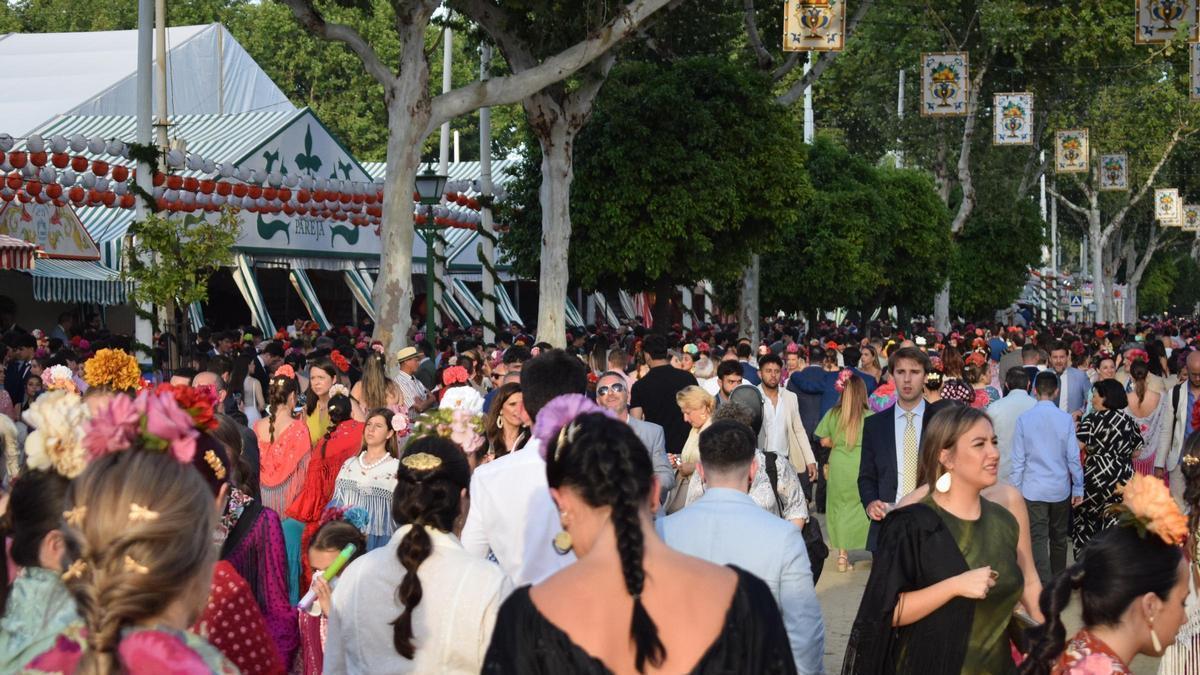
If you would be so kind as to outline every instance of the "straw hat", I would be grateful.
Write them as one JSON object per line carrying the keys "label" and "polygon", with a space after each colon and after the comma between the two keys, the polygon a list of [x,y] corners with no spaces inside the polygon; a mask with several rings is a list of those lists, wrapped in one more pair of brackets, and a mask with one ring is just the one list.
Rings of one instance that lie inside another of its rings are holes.
{"label": "straw hat", "polygon": [[397,363],[402,363],[410,359],[420,357],[420,352],[415,347],[410,346],[403,348],[397,353],[396,358]]}

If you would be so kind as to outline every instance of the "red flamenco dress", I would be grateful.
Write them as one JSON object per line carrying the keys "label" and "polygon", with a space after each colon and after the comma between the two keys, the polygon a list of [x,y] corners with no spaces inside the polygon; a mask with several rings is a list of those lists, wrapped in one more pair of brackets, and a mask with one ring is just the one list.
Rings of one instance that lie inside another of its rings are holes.
{"label": "red flamenco dress", "polygon": [[342,422],[330,433],[320,439],[311,455],[302,489],[286,512],[287,516],[305,524],[301,542],[302,564],[301,589],[306,591],[311,580],[311,569],[308,564],[307,553],[311,539],[319,527],[322,514],[332,498],[338,473],[346,460],[357,455],[362,449],[364,423],[354,420],[347,420]]}

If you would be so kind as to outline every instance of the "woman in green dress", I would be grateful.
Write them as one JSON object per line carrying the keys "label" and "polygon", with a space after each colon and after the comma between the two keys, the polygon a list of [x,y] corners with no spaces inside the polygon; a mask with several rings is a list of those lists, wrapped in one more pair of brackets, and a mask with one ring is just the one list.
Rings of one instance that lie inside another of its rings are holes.
{"label": "woman in green dress", "polygon": [[982,410],[952,404],[929,420],[924,430],[918,484],[931,483],[935,489],[919,502],[890,512],[883,520],[871,573],[849,640],[842,673],[909,673],[924,675],[1003,675],[1016,673],[1007,630],[1025,584],[1017,553],[1019,526],[1014,516],[1002,506],[980,496],[981,491],[997,482],[999,454],[991,421]]}
{"label": "woman in green dress", "polygon": [[871,413],[868,408],[866,388],[862,379],[847,368],[839,375],[836,386],[840,393],[838,401],[824,416],[814,432],[823,447],[830,448],[827,481],[827,524],[829,531],[830,546],[838,551],[837,568],[840,573],[853,568],[848,559],[848,551],[865,549],[870,522],[865,513],[859,495],[857,484],[860,460],[863,422]]}

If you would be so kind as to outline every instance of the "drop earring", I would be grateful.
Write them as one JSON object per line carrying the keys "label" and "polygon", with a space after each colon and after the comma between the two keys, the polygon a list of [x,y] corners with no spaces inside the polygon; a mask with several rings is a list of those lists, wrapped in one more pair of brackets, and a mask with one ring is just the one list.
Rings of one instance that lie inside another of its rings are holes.
{"label": "drop earring", "polygon": [[[573,541],[571,535],[565,528],[565,523],[562,524],[563,529],[555,535],[552,541],[552,546],[556,553],[560,555],[565,555],[571,551],[573,547]],[[560,522],[565,520],[566,512],[560,512]]]}
{"label": "drop earring", "polygon": [[946,472],[939,477],[935,483],[935,488],[938,492],[943,493],[949,492],[952,480],[950,472]]}
{"label": "drop earring", "polygon": [[1154,621],[1154,617],[1150,617],[1150,631],[1152,647],[1156,656],[1163,654],[1164,649],[1156,632],[1153,627]]}

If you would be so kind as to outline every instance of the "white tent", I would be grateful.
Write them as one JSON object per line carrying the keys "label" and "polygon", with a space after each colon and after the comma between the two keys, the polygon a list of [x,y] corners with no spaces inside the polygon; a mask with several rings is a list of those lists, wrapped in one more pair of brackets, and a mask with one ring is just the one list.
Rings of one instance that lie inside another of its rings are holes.
{"label": "white tent", "polygon": [[[136,115],[136,74],[137,30],[76,33],[0,34],[0,125],[0,132],[21,137],[61,115]],[[295,111],[295,107],[221,23],[167,28],[168,65],[167,78],[168,112],[173,115]]]}

